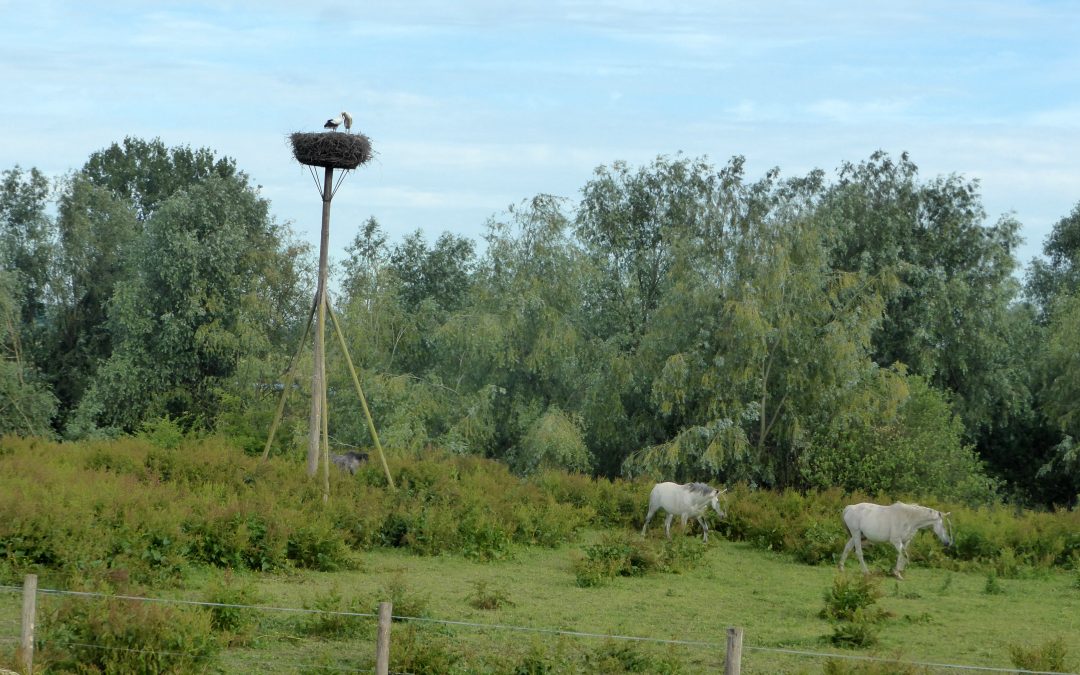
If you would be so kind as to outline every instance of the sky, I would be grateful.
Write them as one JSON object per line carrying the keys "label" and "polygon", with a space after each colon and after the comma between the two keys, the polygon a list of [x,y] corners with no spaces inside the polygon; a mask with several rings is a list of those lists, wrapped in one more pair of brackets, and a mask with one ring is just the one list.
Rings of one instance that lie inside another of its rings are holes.
{"label": "sky", "polygon": [[810,2],[485,0],[328,1],[105,2],[0,0],[0,169],[36,167],[55,178],[82,166],[90,154],[126,137],[159,138],[168,145],[207,147],[232,158],[261,190],[277,220],[290,223],[298,238],[318,247],[321,201],[307,169],[294,160],[286,137],[294,131],[320,131],[324,120],[346,109],[372,142],[375,159],[347,176],[332,204],[329,254],[339,261],[365,220],[375,216],[393,242],[419,229],[431,241],[446,231],[481,242],[488,220],[540,193],[563,196],[573,204],[597,167],[621,160],[637,166],[681,152],[722,166],[733,154],[746,157],[747,177],[754,180],[774,166],[790,178],[820,167],[831,177],[844,162],[861,162],[877,150],[910,154],[924,180],[951,173],[979,181],[989,225],[1005,214],[1018,219],[1025,242],[1015,253],[1023,265],[1040,254],[1048,232],[1080,201],[1080,3],[980,0],[975,2],[846,0]]}

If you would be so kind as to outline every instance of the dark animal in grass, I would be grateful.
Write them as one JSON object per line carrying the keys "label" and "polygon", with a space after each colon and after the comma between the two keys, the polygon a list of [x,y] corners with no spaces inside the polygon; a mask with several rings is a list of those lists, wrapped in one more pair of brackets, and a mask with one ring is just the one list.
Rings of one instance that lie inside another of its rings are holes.
{"label": "dark animal in grass", "polygon": [[343,454],[331,453],[330,458],[331,462],[337,466],[343,471],[347,472],[351,475],[355,475],[356,471],[360,468],[361,464],[366,462],[369,459],[367,453],[350,451]]}

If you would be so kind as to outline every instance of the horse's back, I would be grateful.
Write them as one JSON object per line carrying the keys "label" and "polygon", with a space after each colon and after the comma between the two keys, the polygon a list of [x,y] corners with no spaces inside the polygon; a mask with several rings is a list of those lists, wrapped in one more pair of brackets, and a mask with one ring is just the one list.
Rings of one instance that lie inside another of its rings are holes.
{"label": "horse's back", "polygon": [[679,484],[672,482],[663,482],[655,484],[650,493],[650,503],[653,504],[668,500],[672,494],[676,494],[676,489],[680,487]]}
{"label": "horse's back", "polygon": [[867,524],[867,519],[872,518],[871,514],[879,509],[886,508],[877,504],[865,502],[849,505],[844,507],[842,514],[843,521],[850,531],[854,534],[856,530],[865,531]]}
{"label": "horse's back", "polygon": [[883,541],[891,538],[902,529],[905,521],[909,519],[913,506],[901,502],[885,505],[864,502],[847,506],[843,509],[843,519],[849,530],[854,536],[857,531],[863,538],[873,541]]}

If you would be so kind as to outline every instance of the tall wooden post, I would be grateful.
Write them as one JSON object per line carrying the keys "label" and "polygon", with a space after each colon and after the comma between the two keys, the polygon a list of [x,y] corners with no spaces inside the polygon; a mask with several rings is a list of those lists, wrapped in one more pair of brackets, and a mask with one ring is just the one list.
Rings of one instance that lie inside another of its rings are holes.
{"label": "tall wooden post", "polygon": [[23,600],[21,622],[21,637],[19,649],[19,659],[24,675],[32,675],[33,669],[34,637],[36,614],[37,574],[27,574],[24,579],[23,592]]}
{"label": "tall wooden post", "polygon": [[307,459],[307,472],[310,477],[315,477],[320,457],[320,448],[322,437],[323,419],[327,412],[324,408],[325,370],[325,349],[326,289],[328,277],[328,253],[330,210],[333,193],[333,167],[326,166],[322,198],[323,202],[320,243],[319,271],[316,296],[316,326],[312,383],[312,402],[309,429],[309,443]]}
{"label": "tall wooden post", "polygon": [[376,675],[387,675],[389,670],[390,640],[390,636],[392,620],[392,602],[380,602],[378,608],[377,646],[376,657]]}
{"label": "tall wooden post", "polygon": [[742,641],[743,643],[743,629],[736,627],[727,627],[727,639],[725,661],[725,675],[740,675],[741,671]]}
{"label": "tall wooden post", "polygon": [[[335,192],[334,168],[349,172],[372,158],[370,140],[362,134],[341,134],[333,131],[316,133],[298,132],[290,135],[295,159],[310,169],[315,183],[319,183],[313,167],[323,167],[324,179],[319,187],[323,204],[320,240],[319,268],[316,295],[301,344],[302,348],[311,324],[315,323],[311,400],[306,470],[309,477],[315,478],[321,460],[324,466],[322,479],[324,503],[329,499],[330,468],[329,463],[328,414],[325,335],[327,315],[332,315],[328,294],[328,264],[329,226],[331,202]],[[379,455],[391,490],[395,487],[358,379],[352,367],[344,340],[337,328],[342,348],[350,362],[350,369],[376,449]],[[264,449],[262,458],[267,459],[283,412],[285,399],[291,386],[293,366],[300,357],[300,351],[286,374],[285,382]],[[341,114],[348,121],[352,121],[345,112]]]}

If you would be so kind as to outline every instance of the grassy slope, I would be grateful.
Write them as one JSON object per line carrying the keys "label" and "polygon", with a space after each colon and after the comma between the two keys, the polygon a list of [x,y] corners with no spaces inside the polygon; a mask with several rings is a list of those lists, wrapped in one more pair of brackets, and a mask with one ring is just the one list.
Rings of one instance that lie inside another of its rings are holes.
{"label": "grassy slope", "polygon": [[[754,650],[759,647],[838,652],[823,639],[832,629],[818,614],[835,572],[829,566],[812,567],[716,537],[703,567],[681,575],[663,574],[640,578],[621,578],[602,588],[580,588],[575,585],[570,559],[580,547],[520,550],[510,562],[479,564],[455,557],[424,558],[394,551],[379,551],[361,556],[361,568],[355,571],[258,577],[257,585],[266,604],[300,607],[333,590],[368,607],[392,578],[404,585],[407,597],[427,599],[427,615],[434,618],[602,633],[724,643],[726,625],[745,627],[744,673],[819,672],[823,661]],[[1025,579],[998,579],[1003,594],[986,594],[986,576],[915,567],[903,583],[887,579],[881,584],[885,595],[877,604],[894,615],[884,625],[876,649],[842,653],[869,654],[908,660],[1003,667],[1010,667],[1009,644],[1037,644],[1056,637],[1065,638],[1074,668],[1080,651],[1080,590],[1074,587],[1075,574],[1056,572]],[[602,639],[561,637],[455,627],[444,630],[462,650],[523,651],[536,644],[546,650],[595,649]],[[359,639],[335,642],[332,648],[318,640],[262,639],[253,648],[235,652],[235,658],[312,659],[329,651],[339,656],[356,655],[358,666],[370,658],[373,633],[369,630]],[[479,579],[502,591],[516,604],[492,611],[475,610],[466,601]],[[694,671],[722,668],[723,653],[697,646],[671,648]],[[288,618],[274,619],[288,633]],[[396,623],[395,635],[406,629]]]}

